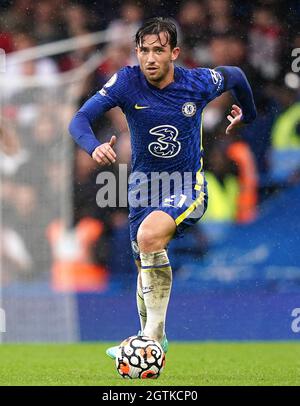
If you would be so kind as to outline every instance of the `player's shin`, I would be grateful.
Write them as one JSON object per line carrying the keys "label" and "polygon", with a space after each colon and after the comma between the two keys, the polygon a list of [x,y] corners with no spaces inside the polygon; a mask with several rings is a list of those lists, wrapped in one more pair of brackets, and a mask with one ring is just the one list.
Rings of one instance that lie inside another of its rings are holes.
{"label": "player's shin", "polygon": [[140,272],[138,273],[137,282],[136,299],[139,316],[140,319],[141,331],[143,333],[146,323],[147,317],[147,312],[145,304],[144,299],[142,288],[142,283],[141,276]]}
{"label": "player's shin", "polygon": [[147,319],[144,331],[144,335],[155,339],[161,342],[165,333],[165,323],[166,315],[170,294],[172,282],[172,272],[166,250],[152,253],[141,253],[141,277],[144,300],[147,311]]}

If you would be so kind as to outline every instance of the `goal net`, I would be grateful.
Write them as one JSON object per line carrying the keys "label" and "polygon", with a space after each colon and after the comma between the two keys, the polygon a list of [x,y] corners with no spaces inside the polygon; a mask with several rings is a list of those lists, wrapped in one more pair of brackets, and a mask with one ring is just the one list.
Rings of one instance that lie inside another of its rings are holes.
{"label": "goal net", "polygon": [[[50,271],[53,259],[53,250],[72,253],[72,233],[68,232],[72,223],[73,144],[68,134],[68,124],[76,108],[81,91],[86,79],[99,65],[104,56],[96,51],[89,59],[76,69],[63,73],[52,72],[50,56],[71,51],[83,46],[104,42],[106,38],[102,32],[84,36],[79,39],[73,39],[29,49],[8,55],[0,75],[1,101],[0,147],[0,305],[2,320],[6,320],[5,333],[0,333],[1,341],[73,341],[78,339],[78,328],[75,295],[71,292],[56,292],[51,284]],[[53,247],[49,235],[49,229],[56,221],[64,225],[66,238],[63,243]],[[37,63],[40,68],[40,73],[30,73],[36,71]]]}

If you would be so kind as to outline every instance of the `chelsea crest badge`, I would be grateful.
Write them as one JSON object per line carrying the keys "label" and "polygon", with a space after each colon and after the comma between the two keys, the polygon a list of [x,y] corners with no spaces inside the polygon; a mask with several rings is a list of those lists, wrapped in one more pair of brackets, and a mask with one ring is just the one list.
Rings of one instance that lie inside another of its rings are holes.
{"label": "chelsea crest badge", "polygon": [[192,117],[196,112],[197,108],[195,103],[193,102],[187,102],[183,104],[182,109],[182,113],[187,117]]}

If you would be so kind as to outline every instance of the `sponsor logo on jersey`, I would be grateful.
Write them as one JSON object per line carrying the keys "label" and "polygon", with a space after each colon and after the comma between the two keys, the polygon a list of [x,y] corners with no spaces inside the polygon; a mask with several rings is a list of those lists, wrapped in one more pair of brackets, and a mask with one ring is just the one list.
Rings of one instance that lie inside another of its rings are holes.
{"label": "sponsor logo on jersey", "polygon": [[211,74],[212,80],[215,85],[218,85],[217,90],[218,92],[220,88],[222,83],[222,77],[220,73],[212,69],[209,69],[209,70]]}
{"label": "sponsor logo on jersey", "polygon": [[161,158],[173,158],[178,154],[181,149],[181,143],[177,140],[178,132],[177,128],[171,125],[161,125],[153,128],[149,131],[151,135],[157,136],[157,140],[149,144],[148,147],[149,152],[154,156]]}

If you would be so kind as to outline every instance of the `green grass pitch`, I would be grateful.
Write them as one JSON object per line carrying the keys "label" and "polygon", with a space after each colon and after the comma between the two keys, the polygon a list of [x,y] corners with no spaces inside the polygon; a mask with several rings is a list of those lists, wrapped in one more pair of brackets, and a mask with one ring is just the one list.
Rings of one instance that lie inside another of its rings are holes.
{"label": "green grass pitch", "polygon": [[186,385],[190,386],[213,385],[300,385],[300,342],[245,342],[233,343],[201,342],[179,343],[171,342],[169,351],[166,358],[166,367],[160,378],[156,380],[123,380],[116,372],[114,362],[105,355],[105,350],[110,343],[90,344],[4,344],[0,345],[0,385],[46,385],[92,385],[96,386],[135,385],[165,386],[172,385],[177,386]]}

